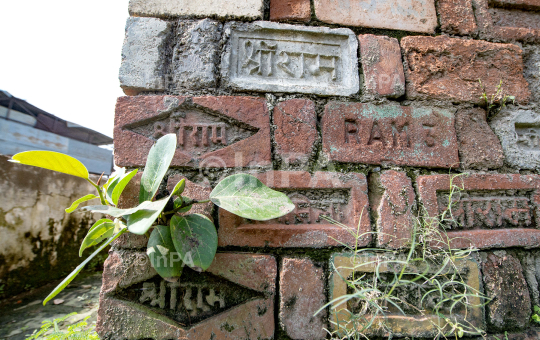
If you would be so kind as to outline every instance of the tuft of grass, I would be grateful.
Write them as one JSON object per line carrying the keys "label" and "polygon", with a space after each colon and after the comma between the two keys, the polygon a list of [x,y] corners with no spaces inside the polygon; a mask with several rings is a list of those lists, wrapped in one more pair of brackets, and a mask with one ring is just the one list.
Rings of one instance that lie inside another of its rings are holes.
{"label": "tuft of grass", "polygon": [[[346,267],[333,268],[334,272],[347,285],[347,294],[336,298],[321,308],[318,313],[330,306],[333,316],[331,320],[332,330],[325,330],[335,339],[352,340],[369,339],[368,334],[389,335],[392,339],[392,331],[388,324],[390,314],[407,316],[424,317],[430,321],[435,339],[456,339],[466,336],[485,336],[485,331],[477,328],[470,320],[470,311],[474,308],[480,308],[489,301],[482,293],[468,284],[464,276],[467,271],[462,265],[478,248],[456,249],[451,248],[452,241],[445,231],[446,222],[456,223],[452,215],[452,199],[456,198],[463,189],[453,183],[456,176],[451,178],[448,207],[438,216],[430,218],[426,212],[415,217],[412,236],[405,251],[358,247],[359,241],[366,235],[355,229],[335,221],[329,220],[347,230],[357,241],[354,246],[343,245],[352,253],[350,266]],[[351,273],[349,276],[341,275],[340,271]]]}
{"label": "tuft of grass", "polygon": [[479,82],[483,90],[483,92],[480,98],[484,100],[487,111],[487,117],[489,118],[494,116],[498,114],[506,105],[508,103],[512,102],[512,104],[515,104],[515,96],[505,94],[503,88],[502,89],[503,82],[501,79],[499,83],[494,94],[489,97],[486,92],[485,86],[479,78]]}
{"label": "tuft of grass", "polygon": [[98,340],[100,339],[94,329],[96,325],[88,325],[87,321],[89,317],[87,317],[83,320],[77,323],[71,324],[65,324],[68,318],[77,314],[76,312],[64,316],[53,320],[54,321],[47,320],[43,321],[40,330],[35,330],[33,334],[29,336],[26,340]]}

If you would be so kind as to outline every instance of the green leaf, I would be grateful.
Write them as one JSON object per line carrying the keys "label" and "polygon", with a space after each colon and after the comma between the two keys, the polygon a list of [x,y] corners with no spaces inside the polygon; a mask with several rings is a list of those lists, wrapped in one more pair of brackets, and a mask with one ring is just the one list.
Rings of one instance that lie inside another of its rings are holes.
{"label": "green leaf", "polygon": [[161,277],[165,278],[178,277],[181,275],[183,267],[180,255],[176,250],[171,237],[170,227],[158,225],[153,230],[148,241],[147,252],[151,263]]}
{"label": "green leaf", "polygon": [[100,197],[92,194],[89,194],[79,199],[72,203],[72,205],[68,208],[65,209],[66,212],[69,213],[73,212],[81,203],[98,198]]}
{"label": "green leaf", "polygon": [[176,134],[167,134],[159,139],[152,147],[149,153],[144,171],[141,180],[139,202],[150,201],[154,197],[171,162],[177,147]]}
{"label": "green leaf", "polygon": [[105,239],[111,237],[114,233],[115,223],[111,222],[104,222],[91,229],[81,244],[79,254],[79,256],[82,256],[84,250],[87,248],[98,244]]}
{"label": "green leaf", "polygon": [[178,196],[182,194],[185,188],[185,179],[182,179],[176,184],[174,189],[171,195],[178,195]]}
{"label": "green leaf", "polygon": [[[178,209],[182,205],[185,200],[186,202],[190,200],[188,197],[182,196],[177,198],[174,201],[174,210]],[[191,209],[193,205],[191,204],[177,211],[179,213],[185,213],[191,210]]]}
{"label": "green leaf", "polygon": [[126,209],[122,209],[111,206],[103,205],[90,206],[86,206],[81,208],[83,210],[100,213],[106,214],[115,217],[120,217],[132,214],[140,210],[149,209],[154,206],[151,204],[156,202],[145,201],[138,206],[133,208]]}
{"label": "green leaf", "polygon": [[194,214],[183,217],[177,216],[173,216],[170,223],[171,227],[171,233],[174,245],[176,249],[180,254],[185,264],[192,268],[206,270],[211,264],[216,254],[218,238],[215,226],[207,217],[199,214]]}
{"label": "green leaf", "polygon": [[101,219],[95,222],[91,228],[89,229],[88,233],[90,233],[93,229],[97,228],[100,224],[108,222],[112,223],[113,221],[109,219],[105,218],[106,219]]}
{"label": "green leaf", "polygon": [[137,173],[139,169],[135,169],[122,177],[119,181],[115,186],[113,192],[112,190],[111,198],[114,205],[117,205],[120,197],[126,186]]}
{"label": "green leaf", "polygon": [[145,209],[139,209],[138,211],[134,212],[127,216],[127,224],[129,231],[135,234],[142,235],[146,233],[157,219],[165,207],[167,203],[171,196],[153,202],[145,201],[140,206],[144,205],[146,203]]}
{"label": "green leaf", "polygon": [[89,179],[89,173],[85,166],[78,160],[70,156],[61,153],[50,151],[25,151],[27,152],[22,152],[15,155],[9,161],[13,162],[47,169],[87,179]]}
{"label": "green leaf", "polygon": [[52,299],[57,295],[75,278],[88,262],[89,262],[100,252],[121,235],[128,230],[124,228],[117,233],[100,246],[97,250],[84,261],[50,293],[44,300],[43,305]]}
{"label": "green leaf", "polygon": [[222,208],[242,217],[254,220],[265,221],[283,216],[294,210],[295,206],[291,201],[286,194],[271,189],[266,186],[258,179],[248,174],[236,174],[228,177],[221,181],[214,189],[210,195],[211,201]]}
{"label": "green leaf", "polygon": [[115,205],[112,199],[112,194],[116,186],[119,182],[121,179],[121,177],[120,176],[116,176],[108,186],[106,189],[105,194],[107,200],[110,204]]}

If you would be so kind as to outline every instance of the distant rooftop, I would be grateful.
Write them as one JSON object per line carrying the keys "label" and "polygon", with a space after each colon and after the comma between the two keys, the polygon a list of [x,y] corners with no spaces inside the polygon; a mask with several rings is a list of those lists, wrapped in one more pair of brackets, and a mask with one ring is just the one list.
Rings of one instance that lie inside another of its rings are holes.
{"label": "distant rooftop", "polygon": [[42,110],[23,100],[13,96],[7,91],[0,90],[0,118],[14,121],[31,126],[37,129],[49,132],[79,141],[95,145],[107,145],[113,143],[113,139],[101,133],[62,119]]}

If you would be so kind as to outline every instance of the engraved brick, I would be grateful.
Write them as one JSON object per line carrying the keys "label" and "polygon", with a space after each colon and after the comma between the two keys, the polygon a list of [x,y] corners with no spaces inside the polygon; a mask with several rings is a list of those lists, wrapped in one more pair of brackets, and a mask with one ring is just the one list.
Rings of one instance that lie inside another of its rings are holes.
{"label": "engraved brick", "polygon": [[310,259],[284,258],[282,263],[280,275],[280,310],[279,314],[280,322],[284,331],[291,339],[310,340],[326,339],[326,311],[324,310],[315,316],[316,312],[326,304],[326,297],[324,291],[324,272],[322,266],[316,266]]}
{"label": "engraved brick", "polygon": [[483,84],[488,96],[494,95],[500,82],[503,81],[502,90],[507,94],[515,96],[517,103],[527,103],[530,96],[528,85],[523,76],[523,69],[522,50],[517,46],[510,44],[501,44],[475,40],[466,40],[441,36],[434,37],[420,36],[410,36],[402,39],[401,44],[404,56],[408,65],[405,69],[407,97],[411,99],[435,99],[482,104]]}
{"label": "engraved brick", "polygon": [[[364,336],[432,338],[440,333],[437,325],[444,327],[446,323],[437,317],[433,310],[422,296],[431,289],[436,288],[428,282],[411,287],[403,286],[404,294],[394,293],[406,301],[397,305],[408,314],[404,315],[400,310],[389,304],[383,316],[380,314],[374,317],[362,308],[362,302],[354,298],[346,302],[342,300],[331,305],[332,320],[352,331],[353,323],[347,323],[351,314],[359,316],[355,324]],[[335,253],[330,260],[330,268],[337,268],[332,273],[329,280],[330,292],[328,300],[332,301],[354,292],[344,279],[352,280],[353,274],[357,282],[363,277],[368,280],[373,277],[376,267],[374,263],[383,261],[397,261],[389,255],[379,256],[372,254],[361,255],[355,256],[350,253]],[[477,297],[470,297],[467,302],[474,307],[456,306],[451,312],[449,308],[440,308],[439,313],[454,320],[458,320],[463,324],[483,329],[483,314],[482,301]],[[477,263],[470,258],[455,261],[456,271],[467,285],[475,292],[480,290],[480,272]],[[390,281],[402,268],[394,262],[389,264],[379,266],[378,275],[388,275]],[[408,272],[423,272],[425,268],[419,268],[412,265],[408,267]],[[425,302],[422,308],[423,312],[421,317],[415,307],[419,306],[421,300]],[[429,269],[429,273],[436,273],[441,267],[434,266]],[[367,326],[370,320],[374,320],[372,326],[367,329],[361,329]],[[381,284],[378,289],[386,289]],[[447,324],[445,329],[451,329]]]}
{"label": "engraved brick", "polygon": [[433,0],[391,0],[373,1],[369,2],[365,1],[333,0],[314,0],[315,12],[318,19],[324,22],[341,25],[388,29],[409,31],[413,32],[434,33],[437,25],[437,19],[434,2]]}
{"label": "engraved brick", "polygon": [[275,151],[283,161],[288,164],[303,163],[307,162],[309,158],[314,151],[315,143],[318,138],[318,134],[316,126],[317,122],[317,117],[314,103],[310,100],[296,99],[292,99],[280,103],[274,108],[273,123],[276,127],[274,134],[276,145]]}
{"label": "engraved brick", "polygon": [[[219,208],[218,246],[283,247],[312,247],[317,248],[343,245],[355,245],[355,239],[351,234],[359,234],[358,245],[363,247],[371,241],[371,234],[365,234],[371,230],[369,218],[369,207],[367,195],[367,183],[364,175],[355,173],[343,174],[328,172],[316,172],[312,177],[308,172],[296,171],[272,171],[254,175],[271,188],[286,192],[296,206],[295,210],[286,216],[273,220],[261,222],[247,220]],[[323,218],[324,215],[342,224],[341,226],[333,224]]]}
{"label": "engraved brick", "polygon": [[[191,199],[200,200],[198,201],[208,200],[212,189],[209,183],[195,183],[191,181],[185,177],[177,174],[169,177],[167,185],[167,189],[170,193],[174,188],[174,187],[180,180],[185,179],[186,181],[186,185],[184,191],[181,196],[189,197]],[[212,202],[201,204],[194,204],[190,210],[186,213],[180,214],[181,215],[196,214],[200,214],[204,215],[213,220],[212,214],[214,206]]]}
{"label": "engraved brick", "polygon": [[311,9],[310,0],[270,0],[270,20],[275,21],[297,21],[306,22],[310,21],[311,17]]}
{"label": "engraved brick", "polygon": [[253,23],[243,23],[233,22],[226,25],[224,30],[226,43],[221,65],[222,81],[225,86],[237,90],[250,90],[266,92],[285,92],[348,96],[356,94],[359,90],[358,62],[357,57],[358,43],[353,31],[344,28],[332,29],[324,27],[313,27],[299,26],[260,21]]}
{"label": "engraved brick", "polygon": [[486,39],[494,39],[506,41],[514,41],[516,40],[531,43],[536,43],[540,42],[540,3],[535,0],[497,0],[493,1],[485,0],[473,0],[473,4],[480,32],[480,37]]}
{"label": "engraved brick", "polygon": [[196,1],[182,0],[130,0],[129,5],[129,13],[133,16],[147,16],[168,18],[173,17],[183,17],[187,16],[202,17],[236,18],[257,19],[262,19],[264,8],[264,0],[230,0],[226,1],[216,0],[200,0]]}
{"label": "engraved brick", "polygon": [[126,94],[131,95],[135,95],[142,91],[161,91],[165,90],[165,80],[164,76],[165,70],[164,62],[166,45],[171,33],[172,28],[170,23],[159,19],[151,18],[137,18],[131,17],[127,19],[124,44],[122,50],[122,61],[119,74],[120,84]]}
{"label": "engraved brick", "polygon": [[437,3],[437,11],[440,17],[441,29],[442,31],[450,34],[469,35],[475,33],[477,29],[476,21],[472,5],[472,0],[439,0]]}
{"label": "engraved brick", "polygon": [[[417,179],[419,199],[429,217],[435,218],[447,209],[451,185],[455,186],[456,192],[452,199],[452,206],[451,210],[454,222],[445,222],[438,226],[445,228],[451,242],[451,246],[455,248],[465,248],[472,246],[479,248],[536,247],[540,246],[540,230],[537,229],[540,224],[540,176],[509,174],[505,175],[493,174],[473,174],[457,176],[443,175],[421,176]],[[438,246],[436,241],[433,246]]]}
{"label": "engraved brick", "polygon": [[456,114],[456,124],[455,126],[458,140],[460,160],[460,166],[464,169],[496,169],[503,166],[504,158],[503,151],[499,140],[486,122],[486,112],[482,109],[476,108],[458,110]]}
{"label": "engraved brick", "polygon": [[413,212],[416,204],[415,199],[415,195],[410,178],[403,172],[389,170],[381,173],[372,175],[370,179],[370,188],[369,193],[370,199],[370,203],[376,216],[377,230],[377,246],[395,249],[402,248],[410,244],[415,222]]}
{"label": "engraved brick", "polygon": [[378,36],[370,34],[358,35],[360,46],[360,50],[364,81],[365,93],[373,95],[377,95],[391,97],[399,97],[405,94],[405,80],[400,47],[397,39],[384,36]]}
{"label": "engraved brick", "polygon": [[115,163],[119,166],[139,167],[145,165],[147,155],[155,140],[167,133],[177,133],[178,145],[171,166],[210,168],[265,166],[271,163],[270,120],[265,100],[252,97],[197,97],[193,98],[169,96],[140,96],[136,97],[122,97],[117,100],[114,135],[115,141]]}
{"label": "engraved brick", "polygon": [[540,169],[540,116],[537,110],[514,108],[507,107],[491,120],[490,125],[493,130],[500,140],[504,152],[506,163],[514,167],[522,169]]}
{"label": "engraved brick", "polygon": [[208,19],[201,20],[179,20],[177,28],[177,43],[174,49],[172,65],[173,64],[174,79],[177,89],[204,89],[216,86],[216,64],[219,59],[218,48],[219,41],[221,37],[221,24],[216,21]]}
{"label": "engraved brick", "polygon": [[377,106],[372,104],[345,102],[330,102],[325,108],[322,125],[323,152],[330,161],[376,164],[387,163],[412,166],[441,167],[456,167],[459,163],[457,144],[454,127],[454,117],[451,111],[435,108],[388,105]]}
{"label": "engraved brick", "polygon": [[486,306],[486,311],[488,327],[488,331],[503,331],[507,329],[520,329],[524,328],[528,325],[531,314],[531,301],[528,288],[527,283],[523,275],[522,268],[519,260],[503,251],[487,252],[487,259],[482,263],[483,279],[487,297],[492,299]]}
{"label": "engraved brick", "polygon": [[[277,265],[273,256],[264,255],[225,253],[218,254],[210,268],[205,273],[197,273],[185,267],[180,280],[176,282],[162,280],[149,265],[139,264],[148,256],[143,252],[123,252],[111,254],[105,265],[104,282],[100,296],[100,305],[96,330],[101,337],[112,340],[152,338],[156,340],[181,339],[272,339],[274,334],[274,299],[276,283]],[[133,263],[139,263],[134,268]],[[125,273],[131,274],[126,278]]]}

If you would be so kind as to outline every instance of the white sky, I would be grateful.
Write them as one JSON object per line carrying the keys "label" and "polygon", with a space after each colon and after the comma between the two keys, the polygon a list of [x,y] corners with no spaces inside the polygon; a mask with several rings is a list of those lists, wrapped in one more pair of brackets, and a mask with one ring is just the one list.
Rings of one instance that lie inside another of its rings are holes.
{"label": "white sky", "polygon": [[119,86],[118,75],[125,24],[128,13],[128,0],[0,0],[0,40],[2,44],[0,51],[0,88],[58,117],[95,130],[112,137],[116,97],[124,95]]}

